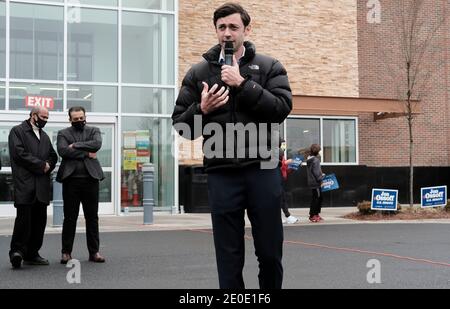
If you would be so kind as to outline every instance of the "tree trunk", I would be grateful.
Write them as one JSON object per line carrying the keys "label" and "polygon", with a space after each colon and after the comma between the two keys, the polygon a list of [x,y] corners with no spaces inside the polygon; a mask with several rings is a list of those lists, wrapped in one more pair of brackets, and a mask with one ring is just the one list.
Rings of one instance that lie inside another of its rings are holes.
{"label": "tree trunk", "polygon": [[410,140],[409,155],[410,175],[410,184],[409,192],[410,194],[409,198],[410,202],[410,206],[413,207],[414,205],[414,175],[413,154],[414,147],[413,142],[414,142],[413,135],[413,125],[411,115],[408,117],[409,133]]}

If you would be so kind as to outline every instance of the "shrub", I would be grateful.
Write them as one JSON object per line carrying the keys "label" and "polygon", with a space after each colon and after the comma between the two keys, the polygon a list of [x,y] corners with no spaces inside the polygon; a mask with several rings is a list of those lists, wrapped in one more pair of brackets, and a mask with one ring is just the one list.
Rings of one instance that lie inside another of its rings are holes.
{"label": "shrub", "polygon": [[445,211],[450,212],[450,199],[449,201],[448,199],[447,204],[444,208]]}
{"label": "shrub", "polygon": [[402,209],[401,205],[398,205],[398,207],[397,211],[393,212],[394,211],[380,211],[372,210],[371,207],[371,202],[367,201],[364,201],[357,204],[357,208],[360,214],[363,215],[373,215],[377,213],[379,213],[384,216],[386,216],[397,215]]}
{"label": "shrub", "polygon": [[364,201],[357,204],[357,208],[360,214],[365,215],[369,215],[374,214],[377,212],[372,210],[371,209],[371,202],[367,201]]}

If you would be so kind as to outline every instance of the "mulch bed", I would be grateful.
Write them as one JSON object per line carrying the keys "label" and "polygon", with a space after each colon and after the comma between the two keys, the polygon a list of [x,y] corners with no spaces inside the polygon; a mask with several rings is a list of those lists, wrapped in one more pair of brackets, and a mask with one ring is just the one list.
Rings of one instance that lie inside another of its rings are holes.
{"label": "mulch bed", "polygon": [[364,215],[358,212],[353,213],[343,216],[343,218],[354,220],[367,221],[390,220],[413,220],[436,219],[450,219],[450,211],[446,211],[442,208],[434,209],[422,209],[408,209],[402,210],[397,213],[387,213],[377,212],[373,214]]}

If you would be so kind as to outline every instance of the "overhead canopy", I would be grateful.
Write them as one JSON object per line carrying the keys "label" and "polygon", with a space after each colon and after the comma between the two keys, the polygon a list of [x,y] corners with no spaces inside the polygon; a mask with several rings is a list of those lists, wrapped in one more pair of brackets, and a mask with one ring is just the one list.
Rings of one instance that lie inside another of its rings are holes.
{"label": "overhead canopy", "polygon": [[[293,96],[293,115],[318,115],[349,116],[357,116],[361,113],[374,113],[374,120],[385,118],[401,117],[405,115],[405,103],[396,100],[384,99],[350,98],[338,97],[307,96]],[[413,113],[416,114],[421,112],[420,104],[413,104]]]}

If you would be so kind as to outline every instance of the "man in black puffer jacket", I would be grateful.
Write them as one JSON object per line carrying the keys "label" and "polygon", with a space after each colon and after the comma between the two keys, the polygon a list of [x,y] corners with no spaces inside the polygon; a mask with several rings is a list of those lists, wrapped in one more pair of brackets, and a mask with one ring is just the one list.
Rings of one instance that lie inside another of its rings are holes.
{"label": "man in black puffer jacket", "polygon": [[[184,79],[172,117],[175,129],[185,138],[195,139],[203,135],[204,166],[208,173],[209,203],[211,207],[220,288],[245,288],[242,274],[245,254],[244,245],[245,224],[244,219],[246,209],[251,222],[256,252],[260,266],[259,282],[261,288],[268,289],[281,288],[283,279],[282,256],[283,233],[280,210],[281,186],[278,165],[278,137],[276,128],[286,119],[292,108],[292,96],[286,71],[278,61],[272,58],[257,54],[252,43],[243,41],[250,32],[250,16],[239,4],[227,3],[216,10],[214,14],[214,23],[219,43],[203,55],[204,61],[192,67]],[[232,42],[234,51],[233,65],[224,65],[224,50],[225,42]]]}

